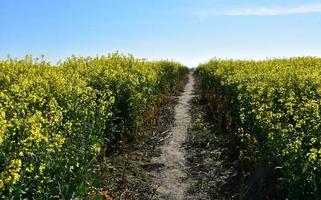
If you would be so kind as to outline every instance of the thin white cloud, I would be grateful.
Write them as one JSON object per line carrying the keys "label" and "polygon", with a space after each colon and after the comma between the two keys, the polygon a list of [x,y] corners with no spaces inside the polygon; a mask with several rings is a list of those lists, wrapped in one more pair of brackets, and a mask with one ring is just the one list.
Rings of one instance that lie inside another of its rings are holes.
{"label": "thin white cloud", "polygon": [[312,13],[316,13],[321,12],[321,4],[314,4],[312,5],[305,5],[296,7],[284,8],[256,8],[233,10],[227,13],[228,15],[235,16],[247,15],[268,16],[282,15],[299,14]]}
{"label": "thin white cloud", "polygon": [[222,15],[231,16],[269,16],[290,15],[296,14],[317,13],[321,13],[321,3],[317,4],[304,5],[295,7],[273,8],[262,7],[254,8],[242,8],[230,10],[227,10],[222,12],[218,12],[214,10],[204,10],[200,12],[197,13],[197,16],[201,18],[212,16]]}

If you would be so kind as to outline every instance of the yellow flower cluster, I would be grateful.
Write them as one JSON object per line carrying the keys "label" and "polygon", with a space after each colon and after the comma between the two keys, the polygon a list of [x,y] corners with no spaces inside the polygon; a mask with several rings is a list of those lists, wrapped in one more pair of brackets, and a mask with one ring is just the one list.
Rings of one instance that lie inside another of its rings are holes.
{"label": "yellow flower cluster", "polygon": [[307,155],[308,159],[312,162],[318,160],[320,163],[321,157],[321,147],[319,150],[315,148],[311,148],[313,149],[310,149],[310,151]]}
{"label": "yellow flower cluster", "polygon": [[303,57],[302,58],[280,59],[261,61],[219,60],[214,59],[198,67],[196,72],[203,77],[203,88],[205,93],[224,96],[227,101],[222,101],[223,98],[211,103],[221,105],[221,108],[227,108],[227,111],[221,110],[222,115],[229,112],[232,119],[227,121],[235,127],[242,127],[249,136],[245,139],[244,134],[237,135],[243,143],[249,157],[257,163],[272,163],[272,167],[280,166],[282,170],[282,180],[286,180],[284,184],[289,188],[289,199],[310,199],[312,196],[303,196],[307,194],[312,195],[321,194],[321,158],[320,154],[321,142],[321,58]]}
{"label": "yellow flower cluster", "polygon": [[4,184],[15,184],[18,180],[19,182],[20,177],[20,173],[22,164],[21,160],[17,159],[13,159],[15,160],[11,160],[9,166],[7,166],[6,170],[0,173],[0,185],[1,187],[0,188],[4,188]]}
{"label": "yellow flower cluster", "polygon": [[111,54],[106,56],[96,57],[71,57],[57,66],[53,66],[44,60],[34,60],[29,56],[22,60],[11,59],[0,61],[0,181],[0,196],[10,199],[31,199],[35,197],[39,199],[57,198],[57,194],[67,199],[74,198],[74,194],[79,191],[79,185],[87,178],[91,168],[106,145],[115,146],[115,138],[120,138],[121,133],[124,139],[135,127],[136,121],[141,120],[143,113],[148,110],[163,92],[174,87],[178,80],[188,72],[186,68],[178,63],[167,61],[159,61],[151,62],[128,55]]}
{"label": "yellow flower cluster", "polygon": [[5,138],[5,134],[7,126],[7,123],[5,119],[5,112],[1,110],[1,107],[0,110],[0,144],[2,143]]}

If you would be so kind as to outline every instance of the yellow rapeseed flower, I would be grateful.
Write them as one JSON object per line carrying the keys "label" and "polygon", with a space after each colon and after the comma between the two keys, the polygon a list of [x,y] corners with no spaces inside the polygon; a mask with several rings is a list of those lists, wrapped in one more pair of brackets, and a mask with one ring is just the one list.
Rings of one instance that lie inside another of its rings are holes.
{"label": "yellow rapeseed flower", "polygon": [[4,188],[4,183],[0,178],[0,189]]}
{"label": "yellow rapeseed flower", "polygon": [[46,167],[44,163],[42,163],[39,168],[39,172],[42,174]]}

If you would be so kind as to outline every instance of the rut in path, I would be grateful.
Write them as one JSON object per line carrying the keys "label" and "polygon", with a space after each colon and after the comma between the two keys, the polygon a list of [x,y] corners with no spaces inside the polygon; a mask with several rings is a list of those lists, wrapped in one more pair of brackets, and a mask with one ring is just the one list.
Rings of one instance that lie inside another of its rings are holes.
{"label": "rut in path", "polygon": [[178,104],[175,108],[174,124],[170,132],[170,137],[168,140],[161,148],[162,153],[158,161],[165,165],[164,170],[160,174],[160,186],[157,190],[162,199],[164,198],[174,200],[178,200],[187,199],[186,192],[188,187],[188,183],[186,182],[185,167],[185,152],[182,146],[186,139],[187,130],[190,124],[191,120],[190,112],[189,111],[190,107],[189,103],[193,96],[194,81],[194,77],[190,73],[188,82],[185,87],[184,92],[179,96],[179,100]]}

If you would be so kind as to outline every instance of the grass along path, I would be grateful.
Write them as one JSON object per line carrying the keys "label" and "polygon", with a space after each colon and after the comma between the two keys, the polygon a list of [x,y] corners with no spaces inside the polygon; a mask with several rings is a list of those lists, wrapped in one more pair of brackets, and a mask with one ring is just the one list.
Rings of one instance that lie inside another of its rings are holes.
{"label": "grass along path", "polygon": [[195,80],[195,96],[190,103],[191,123],[188,132],[185,145],[187,173],[191,183],[188,189],[188,194],[192,194],[194,198],[198,200],[219,199],[254,199],[252,198],[241,198],[239,193],[240,191],[240,182],[237,170],[237,162],[229,157],[230,151],[229,151],[225,135],[218,134],[210,116],[208,104],[201,96],[200,80],[196,77]]}

